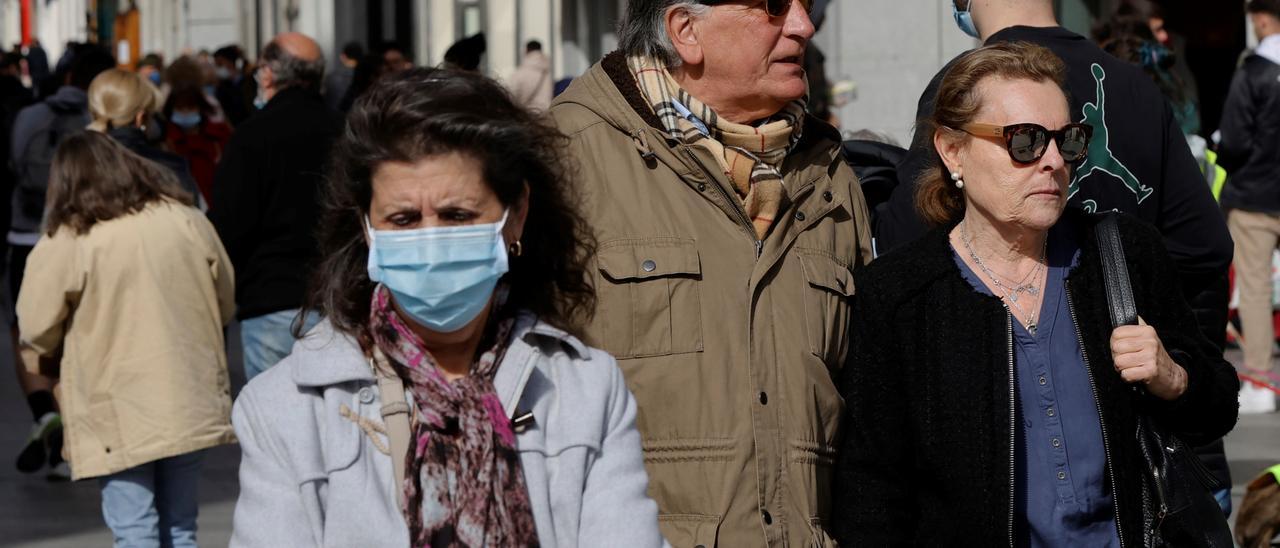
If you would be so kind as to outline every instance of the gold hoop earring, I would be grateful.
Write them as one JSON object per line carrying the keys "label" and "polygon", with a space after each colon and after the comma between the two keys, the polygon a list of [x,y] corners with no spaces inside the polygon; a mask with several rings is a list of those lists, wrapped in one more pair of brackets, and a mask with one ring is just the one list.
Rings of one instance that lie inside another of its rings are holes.
{"label": "gold hoop earring", "polygon": [[517,257],[521,256],[523,252],[523,248],[521,240],[517,240],[508,246],[508,250],[511,255]]}

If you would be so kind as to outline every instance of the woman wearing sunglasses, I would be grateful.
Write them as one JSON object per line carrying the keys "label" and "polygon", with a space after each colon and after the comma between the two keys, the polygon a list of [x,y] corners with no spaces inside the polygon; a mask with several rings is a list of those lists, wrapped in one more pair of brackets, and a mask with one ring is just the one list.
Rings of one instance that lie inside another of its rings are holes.
{"label": "woman wearing sunglasses", "polygon": [[1072,166],[1087,154],[1091,128],[1072,123],[1063,87],[1064,63],[1047,49],[1025,43],[1004,43],[977,49],[959,58],[940,84],[933,115],[918,128],[934,136],[934,166],[922,179],[916,205],[937,228],[918,241],[888,254],[859,273],[853,315],[853,347],[840,384],[849,408],[834,490],[836,534],[842,545],[875,546],[964,544],[986,546],[1141,546],[1143,536],[1142,463],[1135,435],[1138,414],[1148,415],[1192,445],[1224,434],[1235,425],[1237,381],[1231,366],[1211,353],[1177,287],[1177,273],[1154,230],[1126,216],[1118,220],[1142,325],[1112,328],[1094,227],[1101,217],[1066,209]]}

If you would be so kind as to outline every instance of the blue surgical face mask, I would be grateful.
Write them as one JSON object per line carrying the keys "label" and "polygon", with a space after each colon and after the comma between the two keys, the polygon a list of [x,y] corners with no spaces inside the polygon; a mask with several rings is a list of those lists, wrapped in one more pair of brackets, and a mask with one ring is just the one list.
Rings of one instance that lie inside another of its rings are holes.
{"label": "blue surgical face mask", "polygon": [[156,72],[152,72],[148,75],[148,79],[156,86],[160,86],[162,82],[162,76],[157,70]]}
{"label": "blue surgical face mask", "polygon": [[507,217],[506,212],[499,223],[450,227],[432,227],[410,230],[374,230],[366,217],[369,244],[368,273],[371,280],[380,283],[390,291],[399,309],[421,325],[437,333],[449,333],[458,331],[477,318],[488,304],[498,281],[508,270],[509,265],[506,245],[502,233]]}
{"label": "blue surgical face mask", "polygon": [[201,123],[201,114],[197,111],[178,111],[174,110],[170,117],[170,121],[179,127],[185,129],[189,129],[195,127]]}
{"label": "blue surgical face mask", "polygon": [[965,34],[975,38],[981,38],[972,19],[973,2],[977,0],[968,0],[967,9],[963,11],[959,10],[956,6],[955,0],[948,0],[951,4],[953,8],[953,16],[957,25]]}
{"label": "blue surgical face mask", "polygon": [[256,83],[258,84],[257,89],[257,93],[253,101],[253,106],[258,110],[262,110],[267,105],[268,101],[262,88],[261,81],[258,71],[255,71],[253,76]]}

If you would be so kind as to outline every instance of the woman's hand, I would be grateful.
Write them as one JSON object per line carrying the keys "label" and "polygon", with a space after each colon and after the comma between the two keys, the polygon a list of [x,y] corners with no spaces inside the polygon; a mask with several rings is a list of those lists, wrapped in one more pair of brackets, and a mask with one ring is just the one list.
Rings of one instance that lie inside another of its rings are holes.
{"label": "woman's hand", "polygon": [[1133,384],[1142,383],[1151,394],[1161,399],[1169,401],[1175,400],[1185,392],[1187,387],[1187,373],[1181,366],[1174,362],[1165,349],[1155,330],[1139,316],[1139,325],[1117,327],[1112,334],[1110,344],[1115,367],[1124,381]]}

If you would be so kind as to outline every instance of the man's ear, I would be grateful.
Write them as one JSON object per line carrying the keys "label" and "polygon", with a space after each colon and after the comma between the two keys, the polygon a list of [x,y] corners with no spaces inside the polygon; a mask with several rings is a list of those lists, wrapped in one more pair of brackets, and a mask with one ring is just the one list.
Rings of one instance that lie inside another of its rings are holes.
{"label": "man's ear", "polygon": [[683,65],[698,65],[702,64],[704,57],[702,46],[698,38],[696,20],[685,6],[673,6],[667,9],[665,20],[667,33]]}

